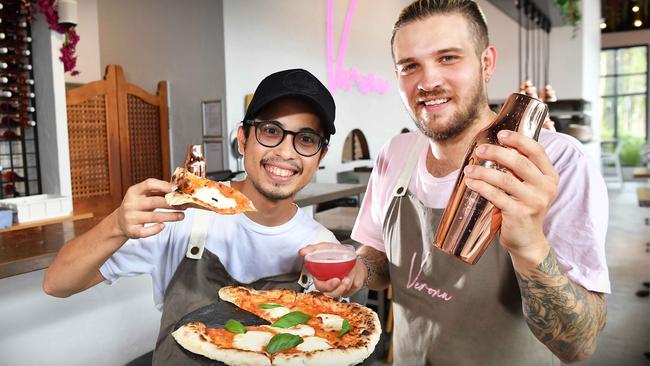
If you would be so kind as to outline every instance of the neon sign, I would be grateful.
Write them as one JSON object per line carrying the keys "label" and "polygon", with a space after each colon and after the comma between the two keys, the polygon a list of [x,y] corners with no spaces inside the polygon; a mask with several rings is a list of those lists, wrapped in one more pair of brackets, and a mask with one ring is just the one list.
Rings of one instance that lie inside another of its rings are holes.
{"label": "neon sign", "polygon": [[340,88],[347,91],[355,84],[357,88],[361,93],[366,94],[373,92],[384,94],[390,86],[389,82],[382,78],[371,73],[364,74],[353,68],[345,69],[343,65],[349,34],[350,25],[355,12],[357,0],[350,0],[342,33],[336,60],[334,59],[333,32],[333,0],[327,0],[327,63],[328,85],[329,90],[333,94]]}

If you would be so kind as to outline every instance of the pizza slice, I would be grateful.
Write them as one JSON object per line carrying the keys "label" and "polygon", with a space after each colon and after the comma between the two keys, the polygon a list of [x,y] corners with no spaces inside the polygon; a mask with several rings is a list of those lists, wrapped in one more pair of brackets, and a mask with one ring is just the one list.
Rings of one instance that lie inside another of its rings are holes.
{"label": "pizza slice", "polygon": [[172,176],[171,182],[178,187],[176,191],[168,193],[165,197],[167,203],[171,206],[183,206],[210,210],[220,214],[235,214],[243,212],[256,210],[252,202],[244,194],[233,188],[218,182],[197,176],[182,168],[177,168]]}
{"label": "pizza slice", "polygon": [[245,326],[233,319],[227,321],[223,328],[210,328],[199,322],[185,324],[172,333],[175,340],[184,348],[194,353],[232,365],[300,365],[304,366],[325,365],[354,365],[360,363],[373,352],[381,334],[381,328],[377,315],[369,308],[353,303],[341,303],[318,292],[299,293],[289,290],[278,290],[258,291],[242,287],[224,287],[218,293],[223,300],[230,302],[271,322],[271,325]]}

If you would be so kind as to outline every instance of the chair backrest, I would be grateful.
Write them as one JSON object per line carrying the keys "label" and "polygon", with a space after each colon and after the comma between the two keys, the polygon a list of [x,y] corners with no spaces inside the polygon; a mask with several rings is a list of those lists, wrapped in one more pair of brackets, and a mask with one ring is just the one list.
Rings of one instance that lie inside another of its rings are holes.
{"label": "chair backrest", "polygon": [[648,166],[650,167],[650,143],[647,143],[642,146],[641,153],[642,162]]}
{"label": "chair backrest", "polygon": [[611,159],[619,157],[621,152],[624,145],[624,141],[618,140],[612,141],[601,142],[601,158],[606,159]]}

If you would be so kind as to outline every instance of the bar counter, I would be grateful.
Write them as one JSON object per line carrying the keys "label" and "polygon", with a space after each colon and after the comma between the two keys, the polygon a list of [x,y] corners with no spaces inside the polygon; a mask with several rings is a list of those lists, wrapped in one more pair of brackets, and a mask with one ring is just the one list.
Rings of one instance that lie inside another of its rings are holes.
{"label": "bar counter", "polygon": [[93,217],[85,219],[59,223],[0,233],[0,278],[3,278],[36,270],[47,268],[65,242],[87,231],[99,222],[103,217]]}
{"label": "bar counter", "polygon": [[24,273],[47,268],[63,245],[67,241],[86,232],[97,224],[106,216],[119,206],[119,202],[111,200],[108,196],[90,199],[73,201],[74,212],[72,217],[63,219],[59,222],[44,223],[43,225],[16,230],[0,232],[0,279]]}

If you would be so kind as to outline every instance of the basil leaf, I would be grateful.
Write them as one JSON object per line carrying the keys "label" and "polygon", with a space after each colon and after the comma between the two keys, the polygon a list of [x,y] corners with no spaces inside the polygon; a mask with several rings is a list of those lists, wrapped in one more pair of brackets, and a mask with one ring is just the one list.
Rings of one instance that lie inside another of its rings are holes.
{"label": "basil leaf", "polygon": [[299,311],[294,311],[289,313],[288,313],[283,316],[271,325],[272,327],[285,328],[289,328],[294,326],[300,324],[306,323],[310,318],[308,315]]}
{"label": "basil leaf", "polygon": [[224,328],[228,331],[232,333],[238,334],[242,334],[246,333],[246,330],[243,324],[236,320],[230,319],[225,323]]}
{"label": "basil leaf", "polygon": [[342,323],[342,328],[339,333],[337,337],[337,338],[341,338],[344,334],[348,333],[352,328],[347,320],[344,319]]}
{"label": "basil leaf", "polygon": [[266,347],[266,351],[269,353],[275,353],[284,350],[290,349],[295,347],[304,341],[301,337],[292,334],[286,333],[280,333],[272,337]]}
{"label": "basil leaf", "polygon": [[260,308],[265,309],[271,309],[281,307],[282,305],[271,303],[264,303],[260,305]]}

